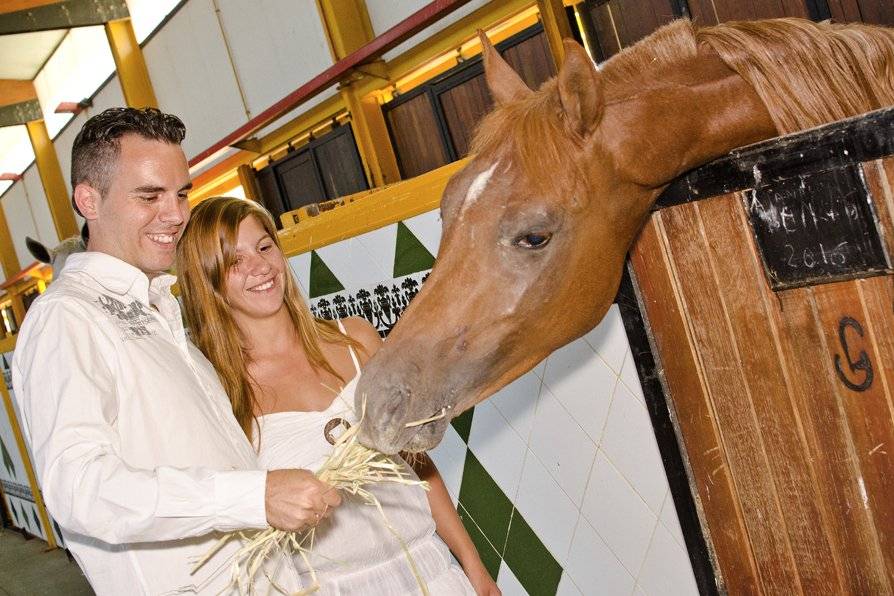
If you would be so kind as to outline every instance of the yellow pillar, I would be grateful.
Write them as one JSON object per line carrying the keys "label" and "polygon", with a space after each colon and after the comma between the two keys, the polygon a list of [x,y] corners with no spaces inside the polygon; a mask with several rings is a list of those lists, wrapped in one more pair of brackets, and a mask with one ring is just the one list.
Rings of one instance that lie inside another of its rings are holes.
{"label": "yellow pillar", "polygon": [[[341,85],[340,94],[351,115],[351,125],[365,171],[373,187],[383,186],[400,180],[399,169],[382,111],[374,97],[361,95],[356,82]],[[374,35],[364,0],[316,0],[334,61],[340,60],[372,40]]]}
{"label": "yellow pillar", "polygon": [[[45,531],[49,548],[56,548],[57,546],[50,521],[31,461],[8,390],[4,381],[0,380],[0,392],[19,452],[23,461],[26,473],[35,502],[38,515]],[[22,320],[18,320],[19,326]]]}
{"label": "yellow pillar", "polygon": [[[11,236],[8,225],[2,205],[0,205],[0,262],[2,266],[5,278],[10,279],[20,272],[22,268],[19,262]],[[22,322],[18,321],[19,325]]]}
{"label": "yellow pillar", "polygon": [[257,185],[256,178],[256,174],[254,168],[249,164],[242,164],[237,167],[237,174],[240,184],[242,187],[246,198],[257,203],[261,203],[260,196]]}
{"label": "yellow pillar", "polygon": [[401,177],[397,160],[380,106],[374,96],[361,96],[352,84],[341,88],[340,93],[351,115],[351,124],[362,162],[373,187],[379,187],[400,181]]}
{"label": "yellow pillar", "polygon": [[564,61],[564,48],[562,40],[566,38],[573,38],[564,5],[563,0],[537,0],[542,22],[557,70]]}
{"label": "yellow pillar", "polygon": [[110,48],[114,58],[119,79],[127,105],[131,107],[159,107],[157,102],[142,52],[136,38],[130,18],[105,22],[105,28]]}
{"label": "yellow pillar", "polygon": [[56,152],[43,119],[25,123],[34,152],[37,166],[59,240],[78,234],[78,229],[67,188],[65,184]]}

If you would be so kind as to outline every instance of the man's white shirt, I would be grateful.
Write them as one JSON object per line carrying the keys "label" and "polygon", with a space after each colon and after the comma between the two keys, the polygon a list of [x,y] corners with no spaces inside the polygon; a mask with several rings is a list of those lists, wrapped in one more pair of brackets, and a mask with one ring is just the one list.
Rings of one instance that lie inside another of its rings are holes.
{"label": "man's white shirt", "polygon": [[220,535],[212,532],[266,527],[265,492],[266,472],[259,469],[254,450],[232,414],[231,406],[212,366],[187,339],[178,303],[169,290],[176,278],[164,274],[150,280],[136,268],[104,253],[88,252],[71,256],[58,279],[33,303],[19,333],[12,366],[13,385],[48,510],[61,527],[67,544],[98,594],[162,594],[195,585],[217,594],[230,578],[227,569],[205,584],[210,572],[224,565],[239,543],[235,541],[194,576],[189,574],[191,561],[207,552]]}

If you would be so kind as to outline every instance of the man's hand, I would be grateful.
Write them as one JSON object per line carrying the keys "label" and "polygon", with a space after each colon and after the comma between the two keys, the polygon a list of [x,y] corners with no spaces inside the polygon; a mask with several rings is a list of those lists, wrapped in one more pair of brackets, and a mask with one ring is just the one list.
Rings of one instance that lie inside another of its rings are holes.
{"label": "man's hand", "polygon": [[276,529],[288,531],[298,531],[309,526],[316,525],[322,519],[328,517],[333,509],[341,504],[341,497],[333,487],[319,480],[309,470],[299,469],[270,470],[267,474],[265,501],[267,522]]}

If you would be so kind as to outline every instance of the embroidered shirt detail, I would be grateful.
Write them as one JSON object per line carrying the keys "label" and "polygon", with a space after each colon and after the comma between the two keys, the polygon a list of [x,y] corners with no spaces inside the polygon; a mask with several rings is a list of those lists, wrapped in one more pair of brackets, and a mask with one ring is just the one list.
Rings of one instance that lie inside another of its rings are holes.
{"label": "embroidered shirt detail", "polygon": [[115,298],[101,293],[96,300],[100,306],[118,326],[122,333],[123,339],[140,339],[153,336],[154,332],[151,326],[153,316],[143,303],[133,299],[130,304],[126,304]]}

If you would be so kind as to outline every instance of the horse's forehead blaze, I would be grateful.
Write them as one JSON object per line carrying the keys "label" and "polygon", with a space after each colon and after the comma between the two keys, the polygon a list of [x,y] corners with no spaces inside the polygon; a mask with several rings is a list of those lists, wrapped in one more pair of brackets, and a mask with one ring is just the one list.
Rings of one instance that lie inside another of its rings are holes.
{"label": "horse's forehead blaze", "polygon": [[488,168],[478,173],[469,185],[464,196],[460,213],[461,219],[466,210],[480,198],[490,181],[491,177],[498,166],[499,162],[493,162]]}

